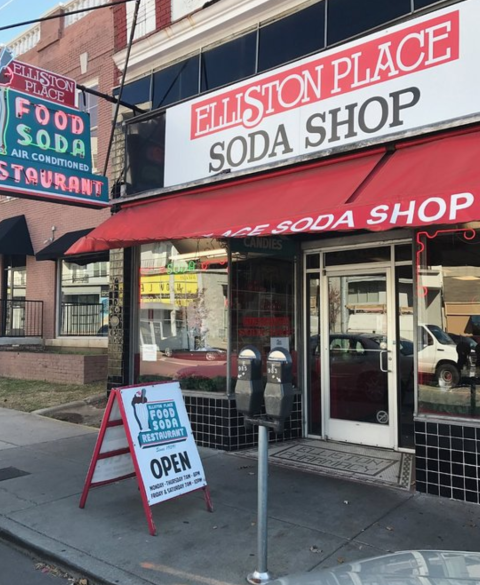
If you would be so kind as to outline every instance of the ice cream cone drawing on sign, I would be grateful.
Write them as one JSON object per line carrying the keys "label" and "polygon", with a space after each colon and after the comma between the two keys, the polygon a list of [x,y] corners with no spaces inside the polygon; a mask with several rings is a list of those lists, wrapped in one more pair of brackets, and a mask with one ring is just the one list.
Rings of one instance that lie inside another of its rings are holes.
{"label": "ice cream cone drawing on sign", "polygon": [[8,118],[8,109],[7,105],[8,91],[8,87],[12,80],[12,73],[9,66],[13,59],[13,55],[9,48],[4,47],[0,52],[0,154],[6,154],[6,150],[5,135]]}
{"label": "ice cream cone drawing on sign", "polygon": [[149,424],[147,403],[148,401],[146,395],[146,389],[143,389],[136,392],[132,400],[132,405],[134,413],[135,418],[139,426],[140,431],[145,431],[149,429]]}

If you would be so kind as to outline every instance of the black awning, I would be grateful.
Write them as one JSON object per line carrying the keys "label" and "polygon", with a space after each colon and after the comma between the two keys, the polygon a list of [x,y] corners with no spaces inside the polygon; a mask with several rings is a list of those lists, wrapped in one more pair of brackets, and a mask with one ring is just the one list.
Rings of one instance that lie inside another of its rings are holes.
{"label": "black awning", "polygon": [[7,255],[22,255],[33,256],[34,253],[26,220],[24,214],[6,219],[0,222],[0,254]]}
{"label": "black awning", "polygon": [[[36,260],[39,261],[47,261],[45,260],[55,261],[66,256],[66,251],[76,242],[81,238],[89,234],[93,228],[70,232],[68,232],[52,242],[36,254]],[[68,261],[77,264],[84,265],[95,262],[105,261],[109,261],[109,254],[104,252],[100,253],[88,254],[68,257]]]}

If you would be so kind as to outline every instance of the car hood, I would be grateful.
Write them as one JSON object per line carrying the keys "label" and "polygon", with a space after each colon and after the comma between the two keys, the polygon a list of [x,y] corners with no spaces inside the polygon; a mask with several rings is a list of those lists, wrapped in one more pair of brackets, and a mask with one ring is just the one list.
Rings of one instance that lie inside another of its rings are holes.
{"label": "car hood", "polygon": [[270,585],[480,585],[480,553],[449,551],[405,551],[342,565],[334,568],[280,578],[270,582]]}

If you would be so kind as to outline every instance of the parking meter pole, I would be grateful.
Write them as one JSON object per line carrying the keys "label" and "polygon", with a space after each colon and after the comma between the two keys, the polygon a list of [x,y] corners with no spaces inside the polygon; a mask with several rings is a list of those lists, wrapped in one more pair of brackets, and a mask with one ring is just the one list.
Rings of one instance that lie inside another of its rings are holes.
{"label": "parking meter pole", "polygon": [[257,570],[247,577],[248,582],[255,585],[266,583],[271,580],[271,576],[268,572],[267,567],[267,553],[268,511],[268,431],[267,427],[260,424],[258,428],[258,500],[257,523]]}
{"label": "parking meter pole", "polygon": [[470,412],[473,417],[476,413],[476,356],[471,356],[470,359]]}

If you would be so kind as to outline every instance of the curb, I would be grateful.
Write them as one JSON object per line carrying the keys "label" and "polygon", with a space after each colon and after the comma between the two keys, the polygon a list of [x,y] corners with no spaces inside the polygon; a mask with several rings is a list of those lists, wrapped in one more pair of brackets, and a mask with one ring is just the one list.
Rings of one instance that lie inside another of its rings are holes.
{"label": "curb", "polygon": [[64,410],[69,409],[77,408],[85,406],[89,406],[92,401],[104,398],[104,394],[92,396],[80,401],[76,401],[72,402],[41,409],[35,410],[30,414],[42,415],[59,412]]}
{"label": "curb", "polygon": [[[133,574],[128,574],[112,565],[108,565],[104,562],[74,549],[68,545],[51,540],[67,554],[57,553],[33,540],[15,533],[10,529],[0,526],[0,539],[44,562],[54,565],[76,578],[87,578],[89,585],[151,585],[152,581],[147,581]],[[68,558],[79,554],[98,566],[98,571],[87,568],[74,559]],[[33,534],[35,538],[48,539],[24,526],[17,525],[26,532]],[[111,578],[102,575],[102,573],[113,573]],[[2,519],[12,522],[7,516]]]}
{"label": "curb", "polygon": [[106,580],[98,576],[83,568],[80,568],[73,563],[69,563],[45,548],[30,542],[0,527],[0,539],[11,544],[22,551],[27,552],[39,560],[57,566],[67,573],[76,578],[86,578],[91,585],[119,585],[117,581]]}

